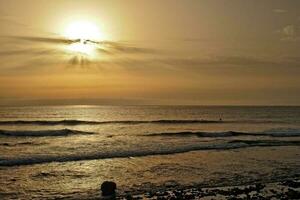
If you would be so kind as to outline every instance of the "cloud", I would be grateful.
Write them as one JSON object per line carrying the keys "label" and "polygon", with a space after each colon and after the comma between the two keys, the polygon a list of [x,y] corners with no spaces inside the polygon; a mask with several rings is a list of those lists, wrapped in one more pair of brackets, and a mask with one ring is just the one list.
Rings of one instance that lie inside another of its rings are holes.
{"label": "cloud", "polygon": [[17,50],[0,51],[0,58],[10,56],[27,55],[33,56],[42,55],[47,55],[57,53],[59,52],[54,50],[48,49],[15,49]]}
{"label": "cloud", "polygon": [[[47,37],[25,36],[1,36],[2,41],[7,43],[7,47],[2,47],[0,51],[0,57],[2,60],[2,64],[13,70],[22,68],[31,69],[36,69],[36,66],[40,66],[47,67],[58,64],[66,65],[66,67],[76,66],[85,67],[99,65],[103,65],[103,58],[108,58],[105,60],[115,60],[119,58],[134,57],[144,57],[140,55],[155,55],[159,52],[155,49],[144,47],[143,46],[128,42],[108,41],[95,41],[87,40],[83,41],[77,40],[72,40],[60,37]],[[91,45],[95,50],[92,56],[81,53],[69,51],[67,50],[68,45],[76,44],[78,43],[85,45]]]}
{"label": "cloud", "polygon": [[[124,57],[114,56],[109,59],[103,60],[93,60],[83,56],[70,55],[70,57],[62,59],[55,57],[53,57],[58,59],[53,59],[50,57],[40,57],[21,64],[6,70],[8,70],[12,73],[42,73],[50,70],[54,72],[58,70],[63,70],[70,68],[80,67],[86,69],[92,73],[99,70],[106,70],[113,71],[118,70],[130,72],[144,73],[149,72],[153,73],[158,72],[165,72],[175,70],[193,69],[195,70],[208,67],[210,68],[221,67],[229,67],[229,66],[241,68],[248,67],[269,67],[292,66],[299,66],[300,62],[299,57],[294,57],[280,58],[276,60],[269,58],[250,56],[223,56],[199,57],[186,58],[181,56],[171,57],[162,56],[146,57]],[[55,66],[65,66],[65,68],[55,68]]]}
{"label": "cloud", "polygon": [[268,58],[251,56],[213,56],[204,58],[202,57],[197,57],[185,58],[180,56],[178,57],[164,57],[137,59],[116,59],[109,62],[99,63],[101,67],[110,66],[117,66],[125,68],[127,70],[145,71],[150,70],[157,70],[162,71],[171,70],[194,69],[199,69],[209,67],[216,68],[223,67],[229,67],[229,66],[241,68],[248,67],[263,67],[261,68],[270,67],[293,66],[299,66],[300,62],[298,58],[293,57],[283,58],[279,58],[276,60],[272,58]]}
{"label": "cloud", "polygon": [[273,9],[273,12],[276,13],[281,14],[286,13],[289,11],[282,9]]}
{"label": "cloud", "polygon": [[282,29],[278,31],[282,36],[281,40],[291,41],[295,41],[299,40],[298,31],[296,26],[294,25],[288,25],[282,28]]}
{"label": "cloud", "polygon": [[[216,55],[205,57],[201,56],[187,57],[180,55],[173,56],[165,52],[163,53],[157,49],[147,48],[137,44],[129,42],[111,41],[102,41],[98,42],[92,41],[83,41],[88,44],[95,45],[97,49],[96,56],[83,55],[67,51],[65,47],[71,43],[78,42],[56,37],[9,37],[12,43],[11,48],[3,48],[0,52],[0,57],[2,60],[2,68],[13,73],[30,73],[35,72],[37,73],[51,69],[53,71],[59,69],[69,68],[82,67],[90,69],[116,69],[135,70],[145,72],[148,70],[159,71],[176,69],[183,69],[186,67],[221,67],[225,66],[248,67],[254,67],[277,66],[282,65],[282,63],[295,65],[295,60],[276,61],[261,56],[245,55]],[[297,38],[297,29],[292,25],[287,25],[279,31],[283,38]],[[19,46],[15,47],[16,43]]]}
{"label": "cloud", "polygon": [[289,25],[283,28],[283,33],[288,36],[290,37],[294,37],[296,33],[295,28],[293,25]]}
{"label": "cloud", "polygon": [[213,56],[215,57],[205,58],[177,58],[161,60],[161,62],[169,65],[180,66],[193,66],[214,65],[227,65],[246,66],[262,65],[271,64],[275,64],[275,62],[269,60],[265,60],[265,59],[248,56]]}
{"label": "cloud", "polygon": [[3,15],[3,13],[0,17],[0,21],[6,23],[19,26],[24,27],[30,27],[25,24],[19,22],[14,18],[13,17],[8,15]]}
{"label": "cloud", "polygon": [[300,56],[296,57],[298,56],[289,56],[285,58],[287,59],[287,60],[292,63],[296,63],[300,64]]}
{"label": "cloud", "polygon": [[152,49],[143,47],[139,47],[135,45],[126,43],[118,42],[107,41],[103,41],[103,42],[98,43],[112,52],[119,53],[137,53],[150,54],[157,53],[157,50]]}

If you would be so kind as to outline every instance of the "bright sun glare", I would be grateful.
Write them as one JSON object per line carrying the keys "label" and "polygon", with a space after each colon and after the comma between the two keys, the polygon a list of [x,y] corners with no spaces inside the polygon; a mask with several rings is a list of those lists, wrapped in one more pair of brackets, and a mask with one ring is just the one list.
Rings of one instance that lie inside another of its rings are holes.
{"label": "bright sun glare", "polygon": [[68,48],[70,51],[82,54],[90,55],[94,53],[95,51],[95,44],[89,43],[84,42],[84,40],[91,40],[98,41],[104,38],[103,37],[103,36],[96,25],[90,22],[84,21],[80,21],[72,23],[65,29],[64,36],[70,39],[79,39],[82,41],[74,43],[68,46]]}
{"label": "bright sun glare", "polygon": [[65,36],[71,39],[84,39],[97,40],[101,39],[101,35],[100,31],[96,25],[90,22],[84,21],[77,21],[79,22],[74,22],[69,25],[66,29],[65,32]]}

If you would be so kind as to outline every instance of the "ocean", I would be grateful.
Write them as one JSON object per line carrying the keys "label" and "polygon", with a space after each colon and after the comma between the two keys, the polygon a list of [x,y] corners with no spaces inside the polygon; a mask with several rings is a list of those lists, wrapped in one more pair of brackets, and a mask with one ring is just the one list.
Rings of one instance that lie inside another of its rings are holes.
{"label": "ocean", "polygon": [[156,188],[187,186],[197,185],[205,187],[230,186],[261,182],[283,181],[300,176],[300,107],[228,106],[44,106],[30,107],[0,107],[0,199],[90,199],[99,197],[101,183],[106,180],[111,180],[117,183],[118,193],[122,194],[128,192],[136,193],[143,192]]}

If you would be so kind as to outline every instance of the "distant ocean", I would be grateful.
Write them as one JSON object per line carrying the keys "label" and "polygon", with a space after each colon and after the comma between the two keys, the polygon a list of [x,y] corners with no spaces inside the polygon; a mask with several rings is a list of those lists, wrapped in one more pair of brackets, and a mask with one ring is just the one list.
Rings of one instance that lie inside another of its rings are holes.
{"label": "distant ocean", "polygon": [[157,187],[167,187],[175,185],[190,185],[217,186],[245,184],[257,181],[267,182],[274,181],[280,181],[300,176],[300,107],[277,107],[181,106],[40,106],[38,107],[0,107],[0,199],[10,199],[14,198],[27,199],[50,199],[65,198],[74,199],[96,197],[99,193],[100,184],[107,179],[117,182],[119,194],[128,191],[137,192]]}

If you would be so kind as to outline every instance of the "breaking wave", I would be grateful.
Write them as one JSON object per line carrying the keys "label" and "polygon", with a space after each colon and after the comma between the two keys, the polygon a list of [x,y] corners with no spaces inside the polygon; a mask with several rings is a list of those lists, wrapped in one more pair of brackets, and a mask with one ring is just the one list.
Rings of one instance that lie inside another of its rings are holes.
{"label": "breaking wave", "polygon": [[216,120],[159,120],[139,121],[134,120],[118,121],[94,121],[74,120],[60,120],[56,121],[38,120],[33,121],[21,120],[17,120],[15,121],[0,121],[0,125],[67,125],[71,126],[80,125],[87,125],[108,124],[143,124],[147,123],[162,124],[182,124],[187,123],[185,124],[198,123],[221,123],[224,121]]}
{"label": "breaking wave", "polygon": [[0,130],[0,136],[6,136],[23,137],[37,137],[56,136],[60,136],[77,135],[81,135],[94,134],[90,132],[88,132],[80,131],[68,129],[61,129],[59,130],[35,130],[37,131],[29,130],[20,130],[16,131],[6,130]]}
{"label": "breaking wave", "polygon": [[77,161],[90,160],[105,159],[122,158],[137,157],[159,155],[167,155],[171,154],[184,153],[192,151],[209,150],[226,150],[242,148],[257,147],[285,146],[300,146],[300,141],[290,141],[268,140],[259,140],[255,141],[247,140],[234,140],[226,143],[216,144],[210,144],[206,145],[200,144],[189,145],[180,147],[165,147],[161,149],[145,150],[141,149],[137,150],[131,150],[112,152],[100,152],[87,154],[65,155],[54,155],[35,156],[19,158],[0,159],[0,166],[14,166],[29,165],[46,163],[55,162],[66,162]]}
{"label": "breaking wave", "polygon": [[96,121],[74,120],[60,120],[56,121],[52,120],[48,121],[49,120],[32,120],[34,121],[26,120],[4,121],[0,121],[0,125],[45,125],[43,126],[50,125],[67,125],[71,126],[82,125],[91,125],[112,124],[126,124],[130,125],[139,124],[199,124],[204,123],[202,124],[213,123],[275,123],[273,122],[280,123],[277,121],[270,121],[262,120],[264,121],[254,120],[242,120],[238,121],[222,120],[209,120],[199,119],[201,120],[195,119],[180,119],[176,120],[170,119],[162,119],[160,120],[123,120],[117,121],[119,120],[113,121]]}
{"label": "breaking wave", "polygon": [[276,130],[273,131],[271,130],[259,132],[252,132],[254,133],[248,132],[226,131],[227,132],[194,132],[190,131],[176,132],[153,133],[144,135],[145,136],[171,136],[186,137],[190,136],[205,137],[213,137],[211,138],[218,137],[227,137],[246,136],[258,136],[281,137],[300,137],[300,130],[295,129],[290,129],[290,131],[284,130],[280,131]]}
{"label": "breaking wave", "polygon": [[16,143],[6,142],[2,142],[1,141],[0,146],[7,146],[11,147],[15,146],[28,145],[35,145],[35,143],[31,142],[20,142]]}
{"label": "breaking wave", "polygon": [[269,123],[289,123],[285,121],[262,120],[221,120],[223,119],[217,120],[194,119],[161,119],[159,120],[124,120],[102,121],[97,121],[75,120],[24,120],[4,121],[0,121],[0,125],[39,125],[43,126],[52,125],[66,125],[70,126],[83,125],[88,125],[121,124],[131,125],[140,124],[202,124],[200,123],[206,124],[213,123],[211,124],[218,123],[242,123],[257,124],[264,123],[262,124]]}

